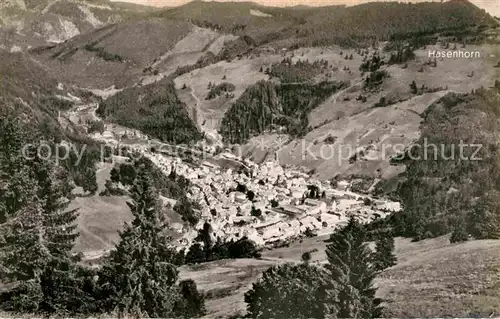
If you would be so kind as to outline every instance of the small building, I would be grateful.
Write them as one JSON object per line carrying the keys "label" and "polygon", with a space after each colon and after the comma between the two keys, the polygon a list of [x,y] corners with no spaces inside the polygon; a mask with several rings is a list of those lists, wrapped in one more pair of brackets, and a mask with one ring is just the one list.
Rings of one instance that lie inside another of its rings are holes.
{"label": "small building", "polygon": [[276,211],[289,216],[297,216],[295,217],[301,216],[306,214],[306,211],[303,209],[297,206],[289,205],[283,205],[281,208],[281,209],[276,210]]}
{"label": "small building", "polygon": [[236,192],[233,194],[235,194],[234,196],[235,202],[242,203],[246,201],[246,195],[240,192]]}

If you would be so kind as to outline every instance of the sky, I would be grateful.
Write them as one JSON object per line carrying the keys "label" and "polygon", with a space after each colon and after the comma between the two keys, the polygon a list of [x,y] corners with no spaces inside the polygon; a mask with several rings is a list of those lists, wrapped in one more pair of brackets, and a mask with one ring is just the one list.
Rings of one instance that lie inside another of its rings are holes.
{"label": "sky", "polygon": [[[269,6],[287,6],[304,5],[315,6],[336,5],[340,4],[353,5],[371,1],[369,0],[254,0],[254,2]],[[479,7],[484,9],[491,14],[496,16],[500,16],[500,0],[469,0]],[[148,5],[159,6],[177,6],[189,2],[189,0],[119,0],[122,1],[131,2]],[[434,1],[432,0],[417,0],[411,2]],[[226,0],[217,0],[220,1],[228,1]],[[239,0],[231,0],[236,2]]]}

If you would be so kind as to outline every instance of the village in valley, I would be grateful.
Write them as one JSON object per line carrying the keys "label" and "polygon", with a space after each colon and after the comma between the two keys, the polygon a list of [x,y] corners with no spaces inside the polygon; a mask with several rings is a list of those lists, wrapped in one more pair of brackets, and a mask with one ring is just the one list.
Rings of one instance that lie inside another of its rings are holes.
{"label": "village in valley", "polygon": [[[143,143],[129,142],[127,147],[144,155],[167,176],[174,172],[185,177],[190,183],[190,189],[187,195],[190,200],[199,204],[199,222],[195,227],[191,227],[184,222],[174,222],[169,225],[173,231],[178,234],[176,244],[179,249],[188,247],[193,243],[204,223],[208,222],[212,229],[211,237],[224,241],[236,240],[246,237],[260,247],[276,247],[282,243],[303,237],[329,234],[335,229],[346,224],[349,218],[353,216],[363,223],[368,223],[376,219],[401,210],[400,203],[350,191],[350,182],[343,180],[318,180],[296,167],[284,167],[275,159],[258,164],[248,159],[243,159],[229,152],[225,152],[215,155],[209,153],[204,155],[202,160],[195,161],[154,150],[159,146],[158,141],[143,142],[149,137],[134,130],[131,134],[130,130],[124,134]],[[95,133],[93,137],[115,147],[121,144],[117,140],[123,136],[123,132],[115,133],[119,127],[111,123],[103,134]],[[173,208],[177,200],[161,196],[164,205],[168,208]],[[211,150],[205,147],[203,151]]]}

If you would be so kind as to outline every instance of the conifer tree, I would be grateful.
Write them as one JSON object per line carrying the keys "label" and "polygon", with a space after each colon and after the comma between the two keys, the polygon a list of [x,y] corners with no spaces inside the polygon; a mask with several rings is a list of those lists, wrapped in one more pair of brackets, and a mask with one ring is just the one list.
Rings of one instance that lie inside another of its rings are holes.
{"label": "conifer tree", "polygon": [[453,227],[452,232],[450,238],[450,243],[455,243],[464,242],[468,240],[467,224],[458,222],[453,225]]}
{"label": "conifer tree", "polygon": [[[57,174],[50,174],[56,170],[54,163],[47,161],[42,161],[38,158],[28,161],[23,157],[25,179],[24,192],[30,199],[14,213],[7,214],[11,217],[2,226],[5,234],[3,243],[0,248],[0,255],[1,275],[3,279],[16,284],[14,288],[3,293],[1,297],[0,308],[17,313],[27,312],[45,314],[64,314],[71,315],[91,312],[93,303],[91,274],[76,264],[71,252],[76,238],[74,222],[76,218],[75,211],[63,212],[67,208],[63,197],[69,189],[66,185],[67,180]],[[62,187],[57,189],[56,184]]]}
{"label": "conifer tree", "polygon": [[185,318],[193,318],[202,316],[206,314],[206,310],[204,300],[204,296],[197,290],[197,286],[195,282],[191,279],[187,279],[180,282],[179,284],[180,292],[183,298],[176,304],[175,309],[176,314]]}
{"label": "conifer tree", "polygon": [[205,256],[205,252],[202,247],[200,243],[196,242],[197,243],[192,244],[189,249],[185,257],[185,259],[186,263],[191,264],[201,263],[205,261],[206,261]]}
{"label": "conifer tree", "polygon": [[418,89],[415,81],[412,81],[410,85],[411,92],[414,94],[417,94],[418,93]]}
{"label": "conifer tree", "polygon": [[373,281],[377,273],[371,264],[371,257],[369,249],[364,242],[365,236],[361,226],[353,217],[346,226],[334,234],[330,238],[330,243],[327,247],[326,251],[329,264],[326,266],[329,272],[330,285],[328,290],[328,312],[330,316],[341,318],[375,318],[381,316],[380,300],[374,297],[376,290],[373,286]]}
{"label": "conifer tree", "polygon": [[93,195],[95,194],[98,188],[97,182],[96,179],[96,174],[95,170],[91,168],[87,168],[83,173],[82,178],[82,187],[85,192],[89,192],[92,196]]}
{"label": "conifer tree", "polygon": [[398,260],[394,254],[394,239],[390,233],[379,234],[379,238],[376,241],[375,252],[372,254],[374,267],[376,271],[382,271],[396,264]]}
{"label": "conifer tree", "polygon": [[500,192],[494,191],[481,197],[474,208],[468,216],[468,223],[469,233],[476,239],[500,239]]}
{"label": "conifer tree", "polygon": [[43,219],[43,202],[38,196],[38,184],[28,163],[21,151],[26,137],[17,120],[8,116],[0,119],[0,129],[2,133],[0,137],[0,234],[4,235],[0,250],[0,279],[14,282],[19,281],[30,282],[29,286],[35,283],[47,259],[48,253],[43,245],[42,229]]}
{"label": "conifer tree", "polygon": [[201,241],[202,241],[204,245],[203,249],[204,249],[205,256],[205,260],[208,261],[212,260],[212,247],[213,245],[211,235],[212,229],[211,225],[207,222],[205,222],[203,226],[203,228],[200,232]]}
{"label": "conifer tree", "polygon": [[311,261],[312,257],[310,252],[308,251],[307,251],[302,254],[301,259],[304,263],[307,263]]}
{"label": "conifer tree", "polygon": [[93,276],[93,271],[88,270],[77,264],[80,259],[80,255],[76,255],[72,252],[75,242],[79,235],[76,231],[76,220],[78,216],[78,209],[67,210],[69,204],[68,195],[71,189],[68,184],[68,175],[66,171],[50,162],[46,162],[35,158],[32,166],[37,177],[39,190],[38,197],[42,199],[42,224],[44,245],[50,257],[45,266],[44,270],[40,276],[40,281],[43,297],[43,301],[40,306],[40,310],[45,313],[52,313],[62,315],[87,314],[95,311],[95,290]]}
{"label": "conifer tree", "polygon": [[41,272],[48,259],[49,254],[47,249],[43,244],[42,232],[43,214],[41,201],[34,195],[31,203],[20,209],[17,216],[6,223],[2,227],[5,232],[4,241],[1,253],[2,278],[11,281],[35,281],[37,277]]}
{"label": "conifer tree", "polygon": [[253,318],[324,318],[326,309],[325,300],[326,295],[325,288],[326,273],[323,269],[305,263],[296,265],[290,264],[286,264],[272,267],[264,272],[262,278],[252,285],[252,289],[245,293],[245,302],[247,303],[248,317]]}
{"label": "conifer tree", "polygon": [[120,172],[119,168],[121,167],[115,165],[111,171],[110,174],[110,179],[113,183],[117,183],[120,182]]}
{"label": "conifer tree", "polygon": [[78,215],[78,209],[67,210],[69,203],[67,197],[71,189],[68,184],[67,175],[63,170],[44,162],[39,159],[35,159],[34,168],[37,178],[39,187],[37,196],[43,200],[43,223],[46,246],[53,257],[64,258],[72,255],[71,251],[78,236],[76,222]]}
{"label": "conifer tree", "polygon": [[99,285],[101,289],[102,306],[103,310],[110,313],[116,311],[121,314],[144,315],[151,317],[172,317],[174,313],[174,307],[180,296],[175,285],[179,274],[173,263],[175,252],[169,243],[169,238],[163,232],[166,226],[164,216],[159,209],[158,196],[145,169],[141,169],[131,190],[132,201],[129,205],[134,215],[134,219],[131,225],[127,225],[125,230],[120,234],[120,242],[110,256],[99,275]]}
{"label": "conifer tree", "polygon": [[21,208],[30,202],[33,195],[33,179],[30,175],[30,170],[22,153],[23,143],[26,137],[19,125],[18,120],[9,115],[0,118],[0,213],[0,224],[6,221],[8,217],[13,217]]}

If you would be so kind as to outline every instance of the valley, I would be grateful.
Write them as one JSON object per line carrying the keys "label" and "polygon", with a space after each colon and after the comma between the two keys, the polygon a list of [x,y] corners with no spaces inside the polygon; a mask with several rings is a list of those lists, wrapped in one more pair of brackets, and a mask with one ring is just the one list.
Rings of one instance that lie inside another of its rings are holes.
{"label": "valley", "polygon": [[[0,306],[4,313],[101,316],[238,318],[323,317],[491,317],[500,314],[498,288],[500,217],[498,137],[500,133],[500,21],[466,0],[455,0],[438,3],[372,3],[350,6],[272,8],[249,2],[193,2],[174,8],[158,8],[102,0],[8,1],[0,7],[0,127],[7,133],[0,140]],[[26,143],[64,151],[66,157],[37,162],[14,153]],[[480,146],[480,161],[451,157],[461,143]],[[434,145],[442,156],[431,160],[411,157],[424,154]],[[16,298],[33,298],[35,306],[22,308]],[[336,301],[335,294],[343,294],[351,308]],[[472,58],[451,57],[458,52],[469,52]],[[24,259],[38,271],[24,271]],[[357,271],[366,276],[366,283],[355,279]],[[54,283],[53,294],[43,286],[45,282]],[[68,286],[79,298],[69,300]],[[451,55],[436,57],[435,51]]]}

